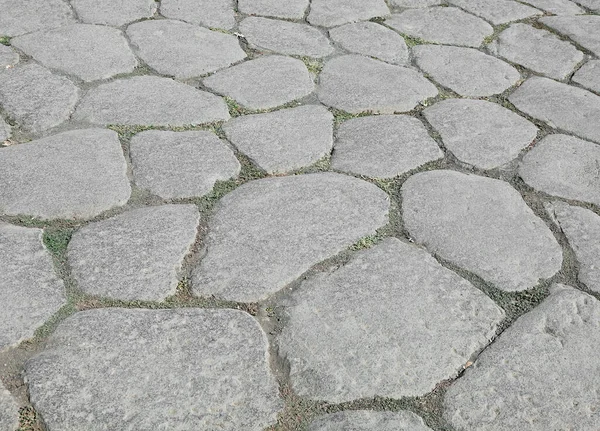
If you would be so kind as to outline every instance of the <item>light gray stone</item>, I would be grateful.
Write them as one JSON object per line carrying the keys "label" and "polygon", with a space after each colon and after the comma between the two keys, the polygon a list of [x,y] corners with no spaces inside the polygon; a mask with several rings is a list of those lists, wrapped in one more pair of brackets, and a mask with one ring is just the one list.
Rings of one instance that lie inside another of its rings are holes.
{"label": "light gray stone", "polygon": [[396,7],[417,8],[421,8],[439,5],[446,2],[446,0],[391,0],[391,4]]}
{"label": "light gray stone", "polygon": [[445,146],[460,160],[483,169],[492,169],[503,165],[518,157],[519,153],[533,142],[537,135],[538,130],[535,125],[513,112],[495,103],[481,100],[457,99],[449,99],[437,103],[423,111],[427,120],[440,134]]}
{"label": "light gray stone", "polygon": [[73,117],[77,120],[98,124],[151,125],[176,126],[203,124],[230,119],[227,106],[223,99],[207,92],[198,90],[188,85],[170,79],[153,76],[138,76],[102,84],[88,92],[82,99]]}
{"label": "light gray stone", "polygon": [[235,26],[234,0],[162,0],[160,10],[161,14],[168,18],[172,18],[207,27],[213,28],[229,29]]}
{"label": "light gray stone", "polygon": [[318,99],[326,105],[331,106],[352,113],[359,113],[370,110],[374,113],[390,113],[410,111],[421,102],[438,94],[437,88],[419,73],[409,68],[392,65],[359,55],[346,55],[333,58],[326,63],[320,75],[320,84],[317,90]]}
{"label": "light gray stone", "polygon": [[445,416],[457,430],[463,431],[475,429],[485,431],[538,431],[575,429],[583,431],[597,430],[600,379],[598,371],[600,363],[597,353],[600,348],[600,304],[595,298],[569,287],[559,285],[552,288],[550,297],[533,310],[521,317],[482,353],[474,365],[448,389],[445,398]]}
{"label": "light gray stone", "polygon": [[570,0],[527,0],[523,2],[533,6],[539,9],[556,15],[573,15],[582,14],[586,12]]}
{"label": "light gray stone", "polygon": [[67,78],[55,75],[45,68],[36,64],[30,63],[0,71],[0,103],[10,116],[26,129],[36,133],[55,127],[68,119],[79,100],[80,90]]}
{"label": "light gray stone", "polygon": [[376,17],[381,17],[388,16],[390,12],[384,0],[312,0],[311,5],[310,12],[307,19],[309,23],[316,26],[329,27],[333,27],[352,22],[367,20]]}
{"label": "light gray stone", "polygon": [[255,15],[273,17],[288,19],[303,19],[310,0],[288,0],[284,1],[278,0],[238,0],[238,10],[243,13],[251,15]]}
{"label": "light gray stone", "polygon": [[293,389],[300,396],[337,403],[361,398],[419,396],[429,393],[439,382],[457,376],[472,355],[485,347],[493,336],[505,314],[489,297],[453,272],[441,266],[433,257],[418,247],[390,238],[373,248],[361,252],[342,268],[319,275],[304,282],[283,305],[289,318],[278,341],[279,351],[290,362],[290,377]]}
{"label": "light gray stone", "polygon": [[192,286],[195,293],[204,296],[213,295],[220,298],[237,301],[259,301],[278,291],[299,277],[313,265],[342,251],[362,237],[372,234],[388,222],[389,199],[381,189],[367,182],[343,175],[330,173],[321,173],[296,176],[271,178],[250,182],[227,194],[221,201],[210,224],[207,241],[208,253],[194,273]]}
{"label": "light gray stone", "polygon": [[269,370],[268,342],[258,323],[243,311],[226,309],[216,310],[198,309],[154,310],[108,308],[79,312],[63,322],[51,336],[45,350],[25,364],[31,400],[51,430],[187,430],[260,431],[276,422],[278,412],[283,407],[275,380]]}
{"label": "light gray stone", "polygon": [[585,64],[576,72],[572,78],[572,81],[577,83],[597,93],[600,93],[600,60],[591,60]]}
{"label": "light gray stone", "polygon": [[558,32],[568,37],[583,47],[594,53],[595,55],[600,56],[600,16],[588,15],[580,16],[561,16],[543,17],[539,21],[552,28]]}
{"label": "light gray stone", "polygon": [[249,109],[270,109],[303,97],[312,92],[314,88],[314,84],[305,65],[301,60],[277,55],[270,55],[257,58],[218,72],[202,81],[207,88],[230,97]]}
{"label": "light gray stone", "polygon": [[264,49],[279,53],[290,55],[307,56],[316,58],[325,57],[333,52],[333,47],[331,46],[327,37],[317,29],[309,25],[268,18],[256,17],[248,17],[241,22],[239,26],[239,30],[247,40],[251,47],[260,49]]}
{"label": "light gray stone", "polygon": [[504,291],[522,291],[537,285],[540,279],[549,278],[562,268],[562,251],[549,228],[533,212],[525,203],[518,192],[508,184],[499,180],[451,171],[443,170],[420,173],[412,176],[402,186],[404,224],[414,240],[426,246],[431,252],[472,272]]}
{"label": "light gray stone", "polygon": [[395,15],[385,21],[385,24],[404,34],[430,42],[471,47],[480,47],[485,37],[493,34],[493,27],[481,19],[454,7],[431,7],[427,8],[410,9]]}
{"label": "light gray stone", "polygon": [[19,408],[15,400],[0,381],[0,431],[13,431],[19,427]]}
{"label": "light gray stone", "polygon": [[600,11],[600,0],[576,0],[576,2],[585,7],[589,9],[593,12],[599,13]]}
{"label": "light gray stone", "polygon": [[14,67],[19,61],[19,54],[15,51],[11,47],[0,44],[0,69],[4,69]]}
{"label": "light gray stone", "polygon": [[498,25],[544,14],[539,10],[512,0],[449,0],[450,3],[463,9],[490,22],[494,25]]}
{"label": "light gray stone", "polygon": [[434,45],[419,45],[412,48],[418,67],[440,84],[463,96],[476,97],[483,97],[501,93],[519,81],[521,75],[514,67],[503,61],[472,48]]}
{"label": "light gray stone", "polygon": [[116,29],[99,25],[75,24],[56,29],[37,32],[17,37],[11,40],[11,44],[47,67],[57,69],[69,74],[73,74],[85,81],[90,81],[109,78],[117,74],[132,72],[138,63],[121,31]]}
{"label": "light gray stone", "polygon": [[114,131],[99,129],[85,129],[65,132],[26,143],[0,149],[0,182],[5,186],[0,188],[0,212],[9,215],[24,214],[45,219],[64,218],[91,218],[111,208],[125,204],[130,197],[130,186],[126,175],[127,167],[117,135]]}
{"label": "light gray stone", "polygon": [[529,115],[546,123],[551,127],[560,129],[570,132],[587,139],[600,143],[600,96],[585,90],[549,79],[540,77],[531,77],[520,86],[508,99],[518,109]]}
{"label": "light gray stone", "polygon": [[119,27],[125,24],[144,18],[152,17],[155,12],[157,3],[153,0],[103,0],[99,2],[96,0],[71,0],[71,3],[80,20],[86,23],[109,25]]}
{"label": "light gray stone", "polygon": [[241,152],[245,154],[268,173],[284,173],[307,166],[330,154],[333,144],[333,115],[324,107],[317,105],[307,105],[263,114],[240,116],[223,125],[223,129],[229,139]]}
{"label": "light gray stone", "polygon": [[407,411],[388,412],[384,411],[343,411],[335,413],[329,414],[319,417],[308,425],[308,431],[345,431],[349,430],[358,431],[431,431],[431,428],[427,427],[422,419],[414,413]]}
{"label": "light gray stone", "polygon": [[403,38],[395,32],[379,24],[372,22],[361,22],[348,24],[329,30],[329,34],[332,40],[344,49],[356,53],[376,58],[393,64],[404,65],[408,62],[409,52],[406,44]]}
{"label": "light gray stone", "polygon": [[41,2],[38,0],[0,0],[0,9],[2,12],[0,15],[0,35],[11,37],[35,31],[54,28],[74,23],[76,22],[68,3],[63,0],[45,0]]}
{"label": "light gray stone", "polygon": [[[2,276],[0,280],[0,296],[5,311],[0,316],[0,351],[17,345],[21,342],[34,336],[34,332],[65,304],[66,300],[63,283],[54,272],[52,259],[42,243],[42,229],[37,229],[20,227],[0,222],[0,266],[2,270]],[[0,425],[3,424],[3,418],[0,414]],[[2,398],[0,393],[0,412]]]}
{"label": "light gray stone", "polygon": [[240,165],[233,152],[227,145],[211,132],[203,131],[173,132],[169,131],[145,131],[134,136],[131,141],[130,154],[132,161],[134,181],[139,187],[144,188],[165,199],[184,198],[203,196],[211,191],[216,181],[225,181],[238,175],[240,171]]}
{"label": "light gray stone", "polygon": [[0,144],[10,138],[11,134],[11,128],[0,116]]}
{"label": "light gray stone", "polygon": [[130,25],[127,30],[127,34],[141,59],[161,74],[169,75],[184,79],[204,75],[229,66],[244,59],[246,55],[240,46],[236,36],[225,34],[175,20],[166,19],[164,20],[149,20]]}
{"label": "light gray stone", "polygon": [[415,118],[403,115],[392,116],[388,115],[349,119],[338,128],[337,139],[332,159],[332,168],[374,178],[390,178],[400,175],[431,161],[442,158],[444,154],[433,139],[429,135],[423,124]]}

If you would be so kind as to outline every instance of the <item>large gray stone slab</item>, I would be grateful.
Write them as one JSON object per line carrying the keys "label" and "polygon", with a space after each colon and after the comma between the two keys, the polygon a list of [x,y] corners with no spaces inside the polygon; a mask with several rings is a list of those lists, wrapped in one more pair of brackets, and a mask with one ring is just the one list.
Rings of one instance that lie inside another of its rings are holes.
{"label": "large gray stone slab", "polygon": [[290,377],[294,391],[304,397],[338,403],[362,398],[420,396],[430,392],[441,381],[457,376],[471,356],[489,343],[505,314],[490,298],[453,272],[443,267],[425,251],[391,237],[373,248],[361,252],[342,268],[319,275],[302,283],[283,304],[288,320],[278,340],[279,351],[290,362]]}
{"label": "large gray stone slab", "polygon": [[585,64],[576,72],[572,78],[572,81],[577,83],[597,93],[600,93],[600,60],[590,60]]}
{"label": "large gray stone slab", "polygon": [[11,47],[0,44],[0,69],[4,69],[14,67],[19,61],[19,54],[13,49]]}
{"label": "large gray stone slab", "polygon": [[311,5],[310,12],[307,19],[310,24],[323,27],[333,27],[352,22],[368,20],[375,17],[381,17],[388,16],[390,12],[384,0],[312,0]]}
{"label": "large gray stone slab", "polygon": [[13,431],[19,427],[19,407],[15,400],[0,381],[0,431]]}
{"label": "large gray stone slab", "polygon": [[480,47],[485,37],[493,34],[493,27],[481,19],[454,7],[431,7],[425,8],[409,9],[386,20],[385,24],[404,34],[430,42],[471,47]]}
{"label": "large gray stone slab", "polygon": [[74,23],[76,22],[68,3],[62,0],[46,0],[42,2],[38,0],[0,0],[0,10],[3,12],[0,15],[0,34],[4,36],[16,36],[35,31],[54,28]]}
{"label": "large gray stone slab", "polygon": [[577,3],[589,9],[593,12],[600,13],[600,0],[577,0]]}
{"label": "large gray stone slab", "polygon": [[57,69],[76,76],[86,81],[90,81],[109,78],[117,74],[132,72],[138,63],[121,31],[113,28],[99,25],[76,24],[55,29],[37,32],[17,37],[11,40],[11,44],[47,67]]}
{"label": "large gray stone slab", "polygon": [[130,78],[117,80],[103,84],[88,91],[82,99],[73,117],[74,119],[91,123],[104,125],[113,124],[135,125],[176,126],[203,124],[230,119],[226,104],[222,98],[171,79],[153,76],[139,76]]}
{"label": "large gray stone slab", "polygon": [[55,75],[45,68],[33,63],[7,69],[0,70],[0,103],[6,112],[24,128],[33,132],[37,133],[59,125],[69,118],[79,99],[80,91],[77,86],[67,78]]}
{"label": "large gray stone slab", "polygon": [[443,153],[421,122],[415,118],[403,115],[384,115],[351,119],[341,124],[337,132],[337,139],[332,159],[332,168],[374,178],[390,178],[400,175],[431,161],[443,158]]}
{"label": "large gray stone slab", "polygon": [[423,111],[428,122],[439,132],[445,146],[449,150],[460,160],[483,169],[492,169],[503,165],[518,157],[519,153],[535,140],[538,130],[535,125],[513,112],[497,104],[481,100],[457,99],[449,99],[437,103]]}
{"label": "large gray stone slab", "polygon": [[80,20],[86,23],[109,25],[119,27],[125,24],[144,18],[149,18],[155,13],[157,4],[154,0],[104,0],[101,2],[94,0],[71,0],[72,5]]}
{"label": "large gray stone slab", "polygon": [[311,93],[314,88],[314,84],[305,65],[301,60],[277,55],[271,55],[257,58],[218,72],[203,80],[203,84],[209,89],[232,98],[244,106],[251,109],[270,109],[303,97]]}
{"label": "large gray stone slab", "polygon": [[141,59],[161,74],[174,76],[183,79],[204,75],[229,66],[244,59],[247,55],[241,48],[236,36],[221,33],[179,21],[165,19],[163,20],[149,20],[130,25],[127,29],[127,34]]}
{"label": "large gray stone slab", "polygon": [[319,417],[308,425],[308,431],[345,431],[349,430],[358,431],[370,431],[374,430],[383,431],[431,431],[431,428],[427,427],[422,419],[414,413],[407,411],[388,412],[384,411],[342,411],[335,413],[329,414]]}
{"label": "large gray stone slab", "polygon": [[[54,272],[52,258],[42,244],[42,229],[25,228],[0,222],[0,267],[2,267],[2,276],[0,280],[0,296],[5,310],[0,316],[0,351],[16,345],[25,340],[33,337],[35,330],[41,326],[66,303],[66,298],[63,283]],[[0,415],[0,425],[4,424],[3,419]],[[0,412],[2,406],[0,395]]]}
{"label": "large gray stone slab", "polygon": [[581,16],[556,16],[540,18],[540,22],[552,28],[558,32],[568,37],[583,47],[589,50],[600,57],[600,16],[588,15]]}
{"label": "large gray stone slab", "polygon": [[192,286],[195,293],[204,296],[213,295],[220,298],[237,301],[258,301],[281,289],[299,277],[313,265],[342,251],[364,236],[370,235],[388,222],[389,199],[383,191],[370,183],[344,175],[328,173],[263,179],[245,184],[223,198],[210,222],[207,241],[208,253],[194,273]]}
{"label": "large gray stone slab", "polygon": [[351,113],[360,113],[366,111],[389,114],[409,111],[421,102],[438,94],[437,88],[429,81],[419,73],[409,68],[387,64],[367,57],[356,55],[346,55],[333,58],[326,63],[320,75],[320,84],[317,90],[317,96],[322,103]]}
{"label": "large gray stone slab", "polygon": [[486,20],[494,25],[498,25],[544,14],[539,10],[512,0],[449,0],[450,3]]}
{"label": "large gray stone slab", "polygon": [[600,396],[597,389],[600,384],[600,360],[597,353],[600,348],[600,303],[595,298],[569,287],[558,285],[553,288],[550,297],[533,310],[520,318],[500,336],[448,390],[445,399],[445,416],[457,430],[508,431],[512,430],[537,431],[576,429],[583,431],[592,431],[598,428],[598,407]]}
{"label": "large gray stone slab", "polygon": [[176,19],[203,26],[213,28],[229,29],[235,26],[234,0],[161,0],[160,13],[169,18]]}
{"label": "large gray stone slab", "polygon": [[278,412],[283,407],[275,380],[269,369],[268,342],[258,323],[247,314],[238,310],[179,309],[175,310],[149,310],[108,308],[80,312],[64,321],[51,336],[45,350],[25,364],[31,400],[50,430],[189,430],[260,431],[276,422]]}
{"label": "large gray stone slab", "polygon": [[65,132],[26,143],[0,149],[0,182],[6,186],[0,189],[0,212],[9,215],[24,214],[45,219],[66,218],[91,218],[113,207],[124,205],[130,197],[130,185],[126,174],[127,168],[117,133],[103,129],[84,129]]}
{"label": "large gray stone slab", "polygon": [[319,105],[307,105],[294,108],[280,110],[270,113],[242,116],[229,121],[222,127],[228,138],[240,151],[248,156],[258,165],[269,173],[284,173],[310,165],[330,154],[333,144],[333,115],[325,108]]}
{"label": "large gray stone slab", "polygon": [[273,17],[288,19],[303,19],[305,12],[308,7],[310,0],[288,0],[284,1],[278,0],[238,0],[238,10],[243,13],[251,15],[255,15]]}
{"label": "large gray stone slab", "polygon": [[600,96],[585,90],[549,79],[540,77],[531,77],[520,86],[508,99],[516,108],[533,117],[546,123],[551,127],[563,130],[594,141],[600,143]]}
{"label": "large gray stone slab", "polygon": [[233,152],[227,145],[211,132],[203,131],[173,132],[169,131],[146,131],[136,135],[131,139],[130,152],[132,163],[134,181],[138,187],[144,188],[165,199],[184,198],[203,196],[211,191],[216,181],[225,181],[238,175],[240,171],[240,165]]}
{"label": "large gray stone slab", "polygon": [[1,117],[0,119],[0,143],[2,143],[11,137],[11,128]]}
{"label": "large gray stone slab", "polygon": [[404,224],[412,238],[435,254],[477,275],[498,288],[507,291],[519,291],[528,289],[538,284],[539,280],[549,278],[562,268],[562,250],[548,227],[529,208],[516,190],[503,181],[451,171],[441,170],[420,173],[412,176],[402,186]]}
{"label": "large gray stone slab", "polygon": [[556,15],[576,15],[585,13],[585,11],[578,6],[573,2],[569,0],[528,0],[523,2],[533,6],[539,9]]}

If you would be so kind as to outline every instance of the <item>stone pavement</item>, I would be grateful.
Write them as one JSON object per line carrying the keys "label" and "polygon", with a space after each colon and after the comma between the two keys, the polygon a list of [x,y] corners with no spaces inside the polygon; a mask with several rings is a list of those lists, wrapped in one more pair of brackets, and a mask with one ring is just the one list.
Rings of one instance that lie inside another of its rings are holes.
{"label": "stone pavement", "polygon": [[600,0],[0,0],[0,431],[228,430],[233,431],[472,431],[600,431]]}

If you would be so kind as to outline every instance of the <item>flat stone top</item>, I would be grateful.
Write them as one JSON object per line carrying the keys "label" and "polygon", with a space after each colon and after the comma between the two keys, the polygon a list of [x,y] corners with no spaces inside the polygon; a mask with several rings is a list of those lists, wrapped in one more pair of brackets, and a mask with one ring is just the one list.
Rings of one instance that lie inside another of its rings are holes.
{"label": "flat stone top", "polygon": [[0,430],[5,431],[11,431],[18,428],[19,424],[19,407],[9,391],[5,389],[4,385],[0,381]]}
{"label": "flat stone top", "polygon": [[309,23],[316,26],[329,27],[334,27],[346,23],[367,20],[376,17],[386,17],[390,12],[384,0],[312,0],[311,5],[310,12],[307,18]]}
{"label": "flat stone top", "polygon": [[540,22],[552,28],[558,32],[570,38],[584,48],[592,52],[597,56],[600,56],[600,16],[594,15],[580,15],[578,16],[553,16],[540,18]]}
{"label": "flat stone top", "polygon": [[8,46],[0,44],[0,69],[5,68],[9,68],[17,64],[20,60],[19,55],[15,50]]}
{"label": "flat stone top", "polygon": [[35,31],[55,28],[76,22],[74,15],[67,2],[63,0],[45,0],[41,2],[37,0],[0,0],[0,33],[1,36],[16,36]]}

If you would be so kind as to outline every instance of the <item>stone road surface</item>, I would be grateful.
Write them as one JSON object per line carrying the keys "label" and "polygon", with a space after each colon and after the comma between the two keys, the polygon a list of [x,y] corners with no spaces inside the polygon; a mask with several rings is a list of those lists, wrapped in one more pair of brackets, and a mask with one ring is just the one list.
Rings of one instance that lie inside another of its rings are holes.
{"label": "stone road surface", "polygon": [[599,431],[600,423],[600,0],[0,0],[0,431],[147,431],[153,430],[310,431]]}

